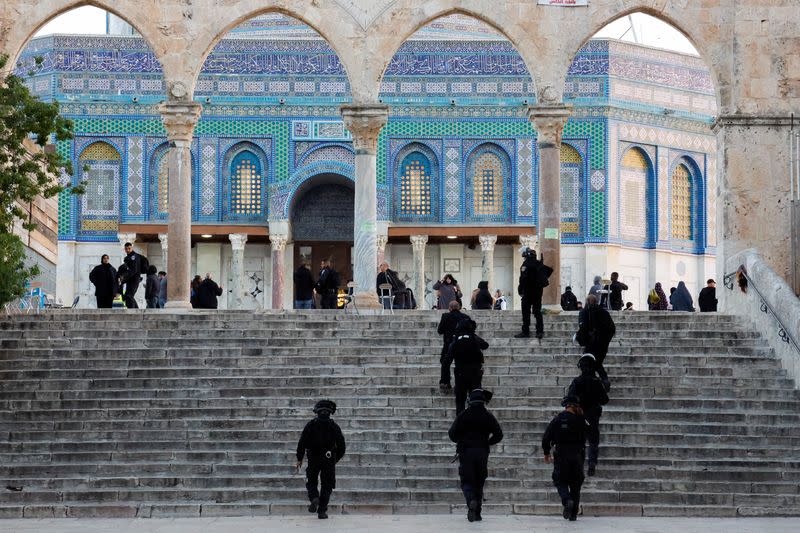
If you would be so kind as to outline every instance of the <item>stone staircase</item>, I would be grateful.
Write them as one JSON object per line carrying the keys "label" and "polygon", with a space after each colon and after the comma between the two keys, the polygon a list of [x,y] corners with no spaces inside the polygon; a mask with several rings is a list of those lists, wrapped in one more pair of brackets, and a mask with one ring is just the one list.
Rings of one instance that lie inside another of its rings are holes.
{"label": "stone staircase", "polygon": [[[437,391],[440,339],[436,334],[437,312],[405,312],[390,316],[348,316],[334,312],[258,313],[250,312],[177,313],[130,311],[66,311],[0,320],[0,517],[126,517],[306,514],[303,476],[293,473],[295,444],[317,398],[330,397],[340,405],[335,417],[348,439],[348,453],[339,466],[331,513],[463,513],[453,446],[446,433],[454,415],[453,399]],[[666,516],[800,515],[800,395],[759,333],[726,314],[617,313],[618,333],[606,364],[613,381],[612,401],[604,412],[599,473],[584,484],[583,514]],[[561,509],[550,479],[551,467],[541,461],[540,438],[546,424],[558,410],[562,392],[576,374],[577,348],[569,342],[576,323],[575,313],[546,318],[545,341],[514,339],[520,318],[513,312],[474,312],[480,333],[490,342],[484,385],[496,392],[491,407],[507,435],[491,456],[485,515],[516,513],[550,514]]]}

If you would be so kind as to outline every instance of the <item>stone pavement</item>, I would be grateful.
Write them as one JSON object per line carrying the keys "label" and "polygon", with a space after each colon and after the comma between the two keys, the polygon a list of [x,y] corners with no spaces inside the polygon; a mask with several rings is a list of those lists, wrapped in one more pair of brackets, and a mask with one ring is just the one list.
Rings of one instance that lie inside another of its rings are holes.
{"label": "stone pavement", "polygon": [[788,533],[797,531],[797,518],[738,519],[650,518],[587,517],[571,523],[555,517],[527,516],[485,516],[483,522],[470,524],[464,518],[450,515],[406,516],[334,516],[326,521],[321,521],[312,516],[302,517],[206,518],[152,519],[48,519],[0,520],[0,531],[8,533],[210,533],[262,533],[267,532],[284,533],[334,533],[338,532],[355,533],[423,533],[450,530],[455,526],[466,531],[501,533],[550,533],[584,531],[595,533],[654,533],[669,532],[692,533],[726,533],[734,530],[738,533]]}

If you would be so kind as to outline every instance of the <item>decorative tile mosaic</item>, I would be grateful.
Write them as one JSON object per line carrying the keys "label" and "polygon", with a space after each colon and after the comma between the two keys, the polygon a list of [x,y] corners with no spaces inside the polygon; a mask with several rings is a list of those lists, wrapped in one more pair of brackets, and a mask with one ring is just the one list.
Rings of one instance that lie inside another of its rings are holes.
{"label": "decorative tile mosaic", "polygon": [[355,166],[355,156],[353,151],[339,145],[327,146],[323,145],[304,157],[301,163],[303,165],[307,165],[325,161],[333,161]]}
{"label": "decorative tile mosaic", "polygon": [[216,211],[218,183],[217,182],[217,139],[204,138],[200,140],[200,189],[199,193],[200,215],[203,217],[210,217],[214,216]]}
{"label": "decorative tile mosaic", "polygon": [[461,207],[461,182],[460,178],[461,144],[461,140],[455,140],[449,139],[444,141],[444,167],[445,171],[444,196],[444,216],[448,219],[453,219],[458,218],[462,210]]}
{"label": "decorative tile mosaic", "polygon": [[137,217],[144,215],[144,138],[140,137],[129,137],[128,142],[127,189],[128,204],[127,205],[127,215]]}
{"label": "decorative tile mosaic", "polygon": [[517,182],[518,190],[517,194],[518,216],[523,217],[532,217],[534,212],[533,203],[533,185],[532,181],[533,171],[533,139],[522,139],[518,140],[517,157]]}

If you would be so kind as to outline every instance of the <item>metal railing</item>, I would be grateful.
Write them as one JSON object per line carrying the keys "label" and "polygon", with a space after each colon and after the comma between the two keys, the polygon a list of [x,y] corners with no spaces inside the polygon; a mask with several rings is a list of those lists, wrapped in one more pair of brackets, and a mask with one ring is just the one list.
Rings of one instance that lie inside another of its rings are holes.
{"label": "metal railing", "polygon": [[779,315],[775,312],[745,269],[742,268],[734,272],[725,275],[723,280],[725,287],[729,290],[734,291],[736,284],[736,279],[737,275],[742,275],[747,281],[747,290],[753,290],[760,300],[760,309],[764,314],[771,315],[773,319],[778,324],[778,337],[784,342],[792,345],[800,355],[800,343],[794,335],[784,324]]}

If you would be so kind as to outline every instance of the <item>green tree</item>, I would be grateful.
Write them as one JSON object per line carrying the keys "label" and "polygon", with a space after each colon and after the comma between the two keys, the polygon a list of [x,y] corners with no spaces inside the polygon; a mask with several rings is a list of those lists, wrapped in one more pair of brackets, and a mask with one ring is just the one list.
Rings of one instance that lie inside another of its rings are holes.
{"label": "green tree", "polygon": [[[71,164],[48,145],[55,142],[73,139],[73,125],[70,121],[60,116],[58,102],[48,103],[31,94],[21,77],[10,74],[0,80],[0,306],[23,295],[26,281],[38,274],[38,268],[24,266],[25,250],[21,239],[12,232],[16,224],[21,222],[23,229],[32,230],[36,227],[21,205],[28,204],[38,197],[51,198],[66,190],[76,194],[82,192],[82,188],[60,185],[58,179],[63,169],[68,175],[72,173]],[[0,72],[7,65],[8,57],[0,55]]]}

